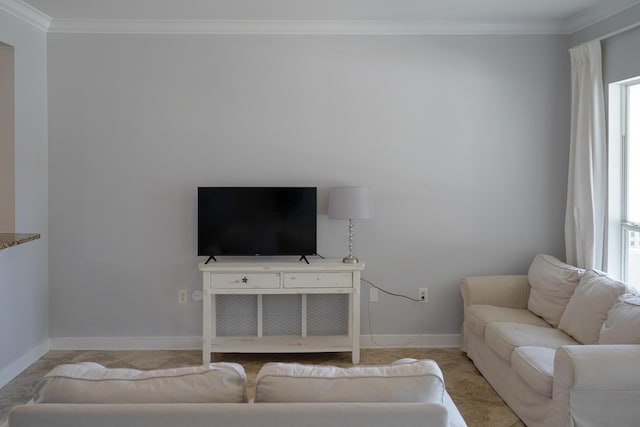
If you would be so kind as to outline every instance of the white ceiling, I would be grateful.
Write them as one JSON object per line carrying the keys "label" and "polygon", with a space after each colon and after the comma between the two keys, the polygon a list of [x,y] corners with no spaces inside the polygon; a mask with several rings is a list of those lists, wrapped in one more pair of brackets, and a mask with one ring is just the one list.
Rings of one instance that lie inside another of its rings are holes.
{"label": "white ceiling", "polygon": [[411,22],[485,24],[497,23],[554,29],[558,32],[570,33],[617,13],[639,2],[639,0],[0,0],[0,3],[10,1],[22,1],[50,18],[53,25],[57,22],[124,21],[217,21],[311,21],[334,22],[346,21],[406,23]]}

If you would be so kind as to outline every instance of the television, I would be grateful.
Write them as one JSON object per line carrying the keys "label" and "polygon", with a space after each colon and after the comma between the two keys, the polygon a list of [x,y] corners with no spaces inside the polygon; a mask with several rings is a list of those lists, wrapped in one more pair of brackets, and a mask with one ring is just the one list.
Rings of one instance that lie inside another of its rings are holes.
{"label": "television", "polygon": [[317,187],[198,187],[198,243],[198,256],[207,256],[214,259],[218,256],[295,256],[316,255],[317,231]]}

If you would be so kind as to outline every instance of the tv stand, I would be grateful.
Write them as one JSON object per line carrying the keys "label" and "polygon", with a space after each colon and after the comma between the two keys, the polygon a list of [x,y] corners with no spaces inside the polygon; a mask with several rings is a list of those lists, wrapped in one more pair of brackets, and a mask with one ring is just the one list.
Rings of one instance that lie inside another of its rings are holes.
{"label": "tv stand", "polygon": [[[224,353],[351,352],[353,364],[358,364],[360,359],[360,277],[365,263],[346,264],[339,260],[314,260],[309,263],[274,261],[225,261],[212,264],[200,263],[199,268],[203,275],[203,364],[210,364],[212,352]],[[344,298],[346,312],[342,318],[348,324],[341,327],[339,334],[327,334],[317,327],[331,324],[334,319],[317,313],[326,313],[324,308],[317,310],[318,300],[323,298]],[[271,325],[274,318],[285,316],[290,307],[295,314],[296,335],[286,335],[271,334]],[[255,319],[247,321],[252,325],[250,336],[229,334],[221,336],[217,326],[230,323],[246,323],[248,318]],[[230,312],[224,300],[217,308],[216,301],[219,296],[248,298],[251,303],[243,306],[239,312]],[[251,316],[245,315],[249,305],[253,311]],[[279,298],[280,302],[273,304],[274,300]]]}
{"label": "tv stand", "polygon": [[217,262],[217,258],[216,260],[215,256],[212,255],[211,257],[210,255],[206,262],[204,262],[204,264],[208,264],[212,259],[216,262]]}
{"label": "tv stand", "polygon": [[309,264],[309,262],[307,258],[306,259],[306,255],[302,255],[299,260],[298,262],[302,261],[303,260],[307,263],[305,264]]}

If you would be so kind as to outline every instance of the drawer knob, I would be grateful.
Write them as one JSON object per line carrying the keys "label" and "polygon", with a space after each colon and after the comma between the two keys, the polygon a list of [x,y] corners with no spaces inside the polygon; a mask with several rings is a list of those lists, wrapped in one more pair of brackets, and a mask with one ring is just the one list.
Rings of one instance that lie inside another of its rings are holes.
{"label": "drawer knob", "polygon": [[248,279],[246,276],[241,279],[244,284],[248,283]]}

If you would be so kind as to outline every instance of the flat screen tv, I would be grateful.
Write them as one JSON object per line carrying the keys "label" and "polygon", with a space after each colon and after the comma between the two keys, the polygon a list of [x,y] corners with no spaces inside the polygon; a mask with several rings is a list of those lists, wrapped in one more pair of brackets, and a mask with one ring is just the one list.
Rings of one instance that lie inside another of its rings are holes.
{"label": "flat screen tv", "polygon": [[292,255],[303,256],[316,254],[317,224],[317,189],[313,187],[198,187],[198,256],[206,256],[214,258],[218,256],[253,256],[257,255],[272,256]]}

